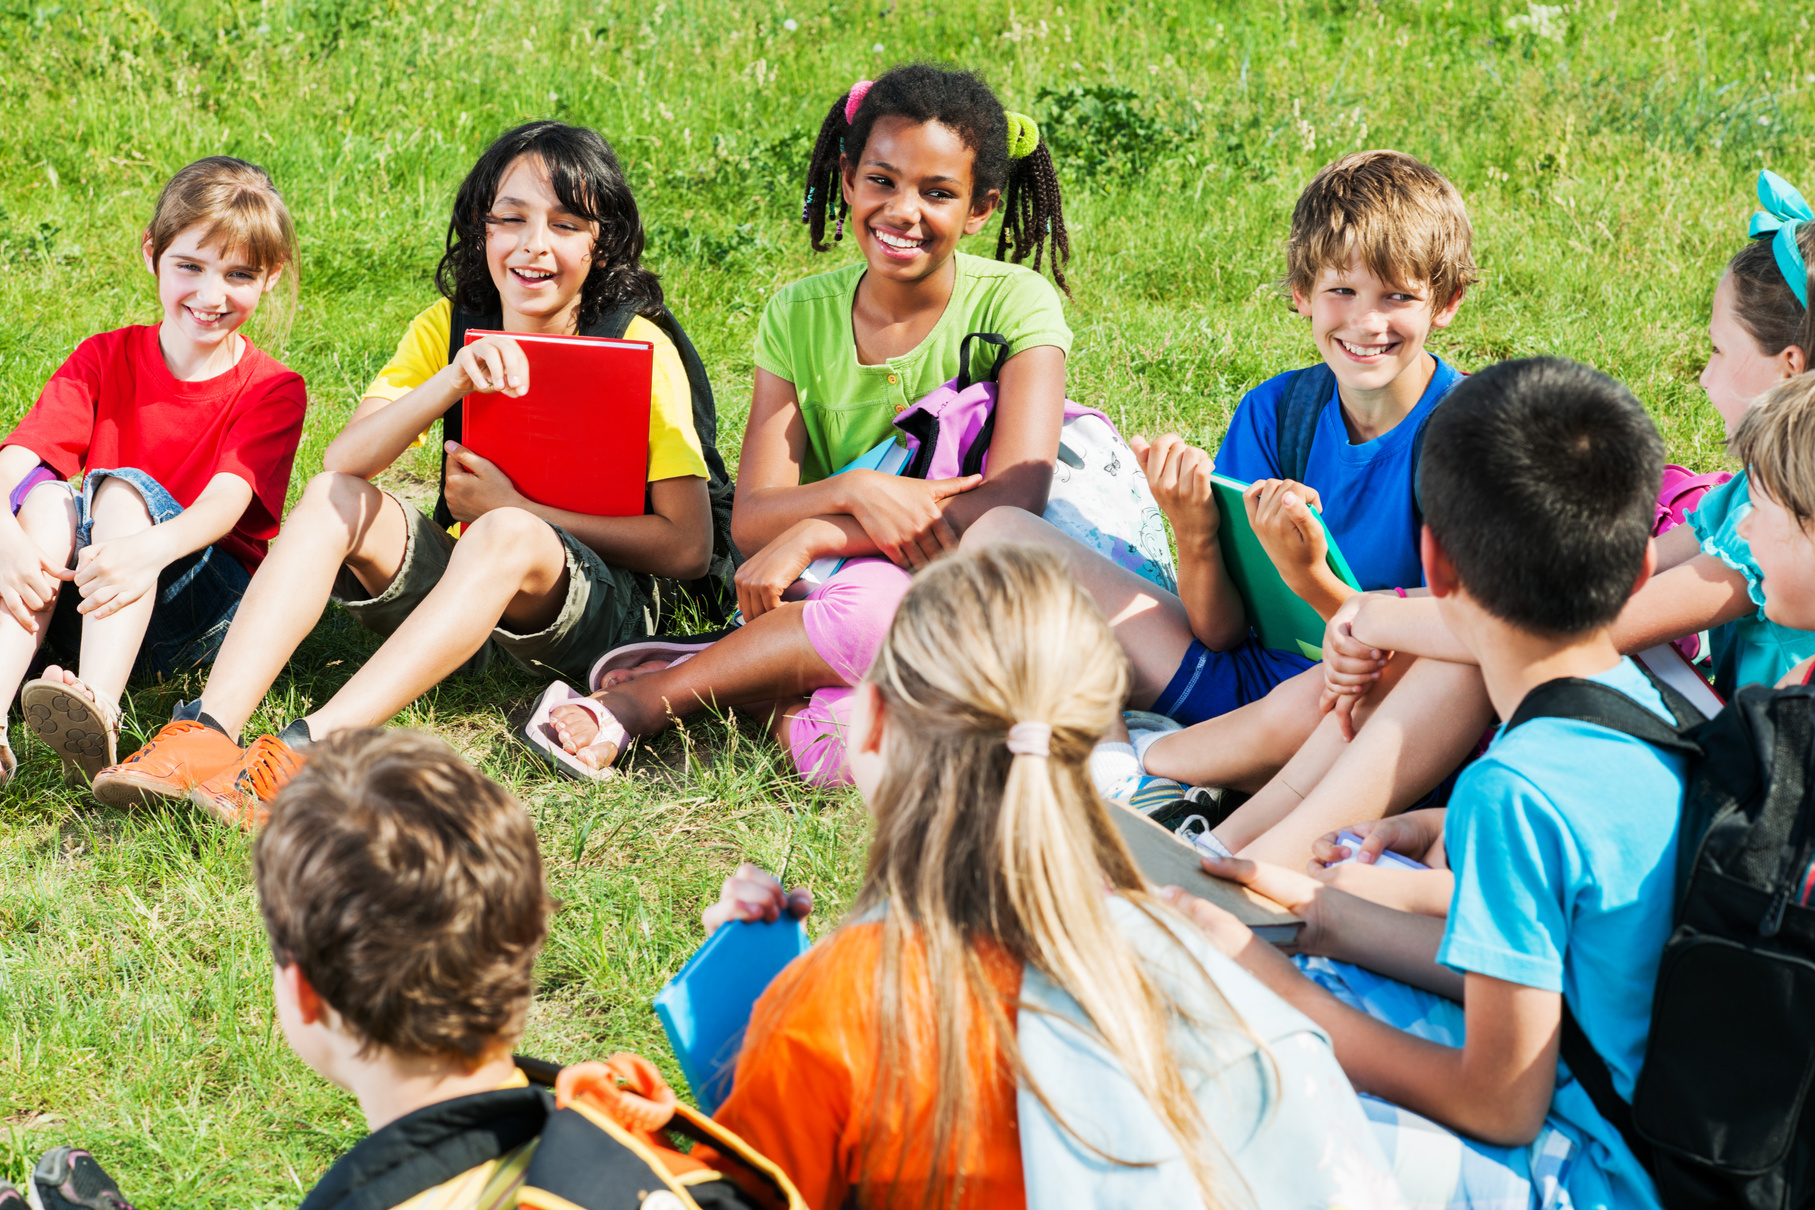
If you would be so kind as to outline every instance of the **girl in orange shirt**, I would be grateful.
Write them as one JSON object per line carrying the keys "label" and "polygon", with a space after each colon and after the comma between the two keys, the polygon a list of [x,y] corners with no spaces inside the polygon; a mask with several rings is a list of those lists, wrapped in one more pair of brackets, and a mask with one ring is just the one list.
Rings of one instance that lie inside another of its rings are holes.
{"label": "girl in orange shirt", "polygon": [[[875,815],[866,880],[847,922],[789,967],[757,1002],[730,1094],[716,1119],[781,1166],[811,1206],[1046,1206],[1223,1204],[1232,1200],[1271,1206],[1398,1206],[1398,1193],[1354,1095],[1317,1029],[1214,951],[1142,878],[1085,769],[1092,747],[1117,718],[1129,672],[1101,614],[1051,553],[1006,544],[942,559],[916,576],[858,693],[848,751],[851,773]],[[810,911],[811,898],[747,864],[728,880],[705,925]]]}

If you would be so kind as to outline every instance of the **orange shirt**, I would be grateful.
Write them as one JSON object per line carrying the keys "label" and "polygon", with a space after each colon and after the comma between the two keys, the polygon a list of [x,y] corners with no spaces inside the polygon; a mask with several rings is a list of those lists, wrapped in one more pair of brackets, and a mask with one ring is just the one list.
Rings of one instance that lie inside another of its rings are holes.
{"label": "orange shirt", "polygon": [[[876,1084],[877,984],[883,924],[865,923],[842,927],[789,966],[757,1002],[738,1065],[732,1093],[714,1117],[789,1174],[808,1204],[822,1210],[842,1208],[859,1185],[866,1141],[880,1170],[871,1174],[871,1187],[890,1204],[916,1208],[930,1167],[935,1069],[930,1061],[908,1076],[906,1102],[872,1110]],[[1023,1210],[1025,1202],[1013,1071],[998,1053],[982,1010],[972,1007],[971,1110],[959,1129],[960,1167],[966,1178],[962,1207]],[[1022,966],[996,949],[984,952],[985,973],[1012,1024]],[[921,951],[910,946],[902,979],[911,1001],[924,1004],[926,977]],[[931,1022],[930,1007],[903,1015],[907,1021]]]}

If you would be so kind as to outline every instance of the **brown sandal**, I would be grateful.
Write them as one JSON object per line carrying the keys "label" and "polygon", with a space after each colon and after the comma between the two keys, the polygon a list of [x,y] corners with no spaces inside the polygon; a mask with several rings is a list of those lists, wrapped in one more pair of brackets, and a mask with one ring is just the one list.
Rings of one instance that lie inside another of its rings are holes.
{"label": "brown sandal", "polygon": [[96,701],[65,682],[40,677],[27,683],[19,693],[24,722],[62,758],[64,778],[68,784],[90,784],[100,771],[118,762],[117,743],[120,727],[119,712]]}

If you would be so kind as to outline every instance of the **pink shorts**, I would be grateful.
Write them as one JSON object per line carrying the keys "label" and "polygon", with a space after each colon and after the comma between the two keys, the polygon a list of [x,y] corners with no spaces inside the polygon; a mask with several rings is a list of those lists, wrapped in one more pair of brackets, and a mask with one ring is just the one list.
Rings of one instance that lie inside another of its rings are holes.
{"label": "pink shorts", "polygon": [[856,686],[873,662],[900,601],[911,581],[911,573],[880,556],[851,559],[806,598],[802,618],[809,642],[819,656],[845,681],[845,685],[822,688],[811,695],[808,707],[791,720],[788,733],[790,753],[801,776],[816,785],[845,785],[851,782],[845,760],[845,736]]}

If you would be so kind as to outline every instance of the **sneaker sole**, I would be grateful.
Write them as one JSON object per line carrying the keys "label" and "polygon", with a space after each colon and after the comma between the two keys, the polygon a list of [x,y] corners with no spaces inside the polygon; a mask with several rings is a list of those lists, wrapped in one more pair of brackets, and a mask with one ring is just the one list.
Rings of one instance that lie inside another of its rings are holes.
{"label": "sneaker sole", "polygon": [[159,802],[187,800],[190,794],[189,788],[173,785],[169,780],[140,775],[130,772],[102,773],[92,782],[92,795],[102,804],[118,808],[153,805]]}
{"label": "sneaker sole", "polygon": [[190,803],[207,813],[217,821],[227,826],[251,829],[256,826],[256,818],[259,813],[258,807],[265,804],[257,804],[248,811],[244,797],[232,804],[224,803],[197,786],[185,796]]}
{"label": "sneaker sole", "polygon": [[107,722],[96,704],[60,683],[39,679],[26,684],[20,693],[22,715],[28,727],[62,759],[66,781],[78,775],[84,784],[90,784],[100,772],[118,762],[116,743]]}

